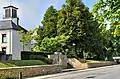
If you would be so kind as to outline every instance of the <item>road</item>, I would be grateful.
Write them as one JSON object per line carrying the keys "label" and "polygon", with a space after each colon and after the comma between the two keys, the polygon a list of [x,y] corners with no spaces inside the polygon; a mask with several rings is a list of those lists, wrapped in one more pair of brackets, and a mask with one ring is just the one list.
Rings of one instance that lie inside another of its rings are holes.
{"label": "road", "polygon": [[109,66],[105,67],[95,68],[83,70],[68,72],[61,73],[50,75],[37,77],[31,78],[27,78],[30,79],[120,79],[120,65],[112,65],[114,66]]}

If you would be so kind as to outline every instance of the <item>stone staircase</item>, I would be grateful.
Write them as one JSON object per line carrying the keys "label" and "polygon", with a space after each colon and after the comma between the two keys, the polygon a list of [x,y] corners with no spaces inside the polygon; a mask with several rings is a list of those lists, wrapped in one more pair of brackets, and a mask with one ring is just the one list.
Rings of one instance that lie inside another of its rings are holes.
{"label": "stone staircase", "polygon": [[79,69],[83,69],[88,68],[87,65],[87,63],[82,63],[78,60],[75,58],[69,58],[68,61],[69,64],[74,68],[78,70]]}

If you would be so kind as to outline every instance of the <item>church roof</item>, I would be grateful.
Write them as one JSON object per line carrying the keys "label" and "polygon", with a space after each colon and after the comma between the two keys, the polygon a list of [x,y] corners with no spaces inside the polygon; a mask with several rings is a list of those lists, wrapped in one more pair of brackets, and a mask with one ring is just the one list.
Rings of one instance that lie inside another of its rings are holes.
{"label": "church roof", "polygon": [[28,31],[19,25],[16,25],[16,24],[11,21],[13,20],[2,20],[4,21],[0,21],[0,30],[2,30],[12,29],[17,30],[21,30]]}

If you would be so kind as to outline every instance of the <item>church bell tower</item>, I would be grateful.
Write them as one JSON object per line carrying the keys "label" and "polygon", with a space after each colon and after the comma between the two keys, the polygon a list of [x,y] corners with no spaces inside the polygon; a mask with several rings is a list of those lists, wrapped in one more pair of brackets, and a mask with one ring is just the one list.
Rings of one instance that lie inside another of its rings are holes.
{"label": "church bell tower", "polygon": [[11,5],[9,6],[3,7],[4,11],[4,15],[3,19],[6,20],[11,20],[17,25],[19,25],[19,19],[17,15],[17,10],[19,9]]}

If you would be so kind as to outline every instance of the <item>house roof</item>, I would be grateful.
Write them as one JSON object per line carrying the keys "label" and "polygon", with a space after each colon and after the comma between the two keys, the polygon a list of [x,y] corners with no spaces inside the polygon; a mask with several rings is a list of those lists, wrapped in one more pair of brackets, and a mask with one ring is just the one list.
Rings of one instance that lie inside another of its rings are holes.
{"label": "house roof", "polygon": [[12,29],[17,30],[21,30],[28,31],[25,29],[19,25],[17,25],[13,22],[11,21],[13,20],[2,20],[4,21],[0,21],[0,30]]}

